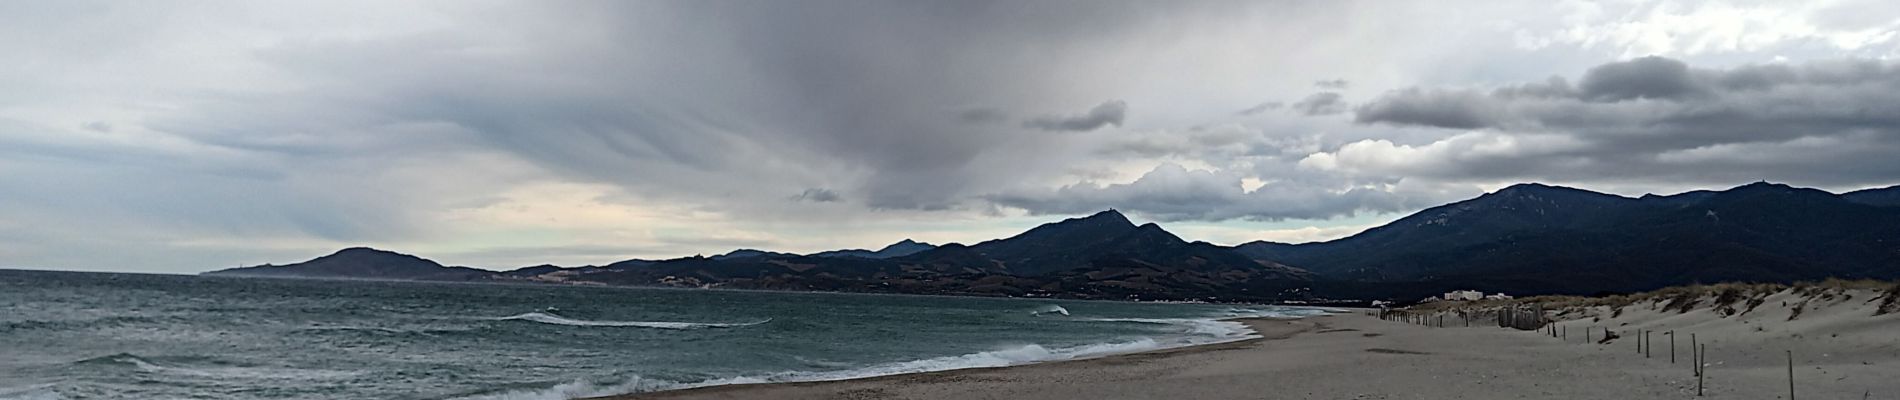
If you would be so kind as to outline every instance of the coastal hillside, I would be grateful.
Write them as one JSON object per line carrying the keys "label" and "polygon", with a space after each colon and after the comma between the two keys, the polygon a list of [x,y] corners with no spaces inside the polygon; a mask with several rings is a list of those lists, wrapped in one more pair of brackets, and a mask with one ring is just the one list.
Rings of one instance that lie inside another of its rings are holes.
{"label": "coastal hillside", "polygon": [[1326,242],[1296,244],[1253,242],[1231,247],[1186,240],[1153,223],[1137,225],[1115,210],[1043,224],[1013,236],[976,243],[933,245],[906,240],[875,250],[851,249],[802,254],[743,248],[719,255],[656,260],[631,259],[600,266],[566,267],[543,265],[502,272],[445,266],[422,258],[360,247],[301,263],[213,271],[210,275],[431,280],[481,280],[573,284],[1128,299],[1279,301],[1390,300],[1409,301],[1459,288],[1525,295],[1556,294],[1584,295],[1630,293],[1698,282],[1789,283],[1808,279],[1900,279],[1900,206],[1890,205],[1899,188],[1871,189],[1842,195],[1779,184],[1757,183],[1720,191],[1700,191],[1633,198],[1541,184],[1519,184],[1468,200],[1430,208],[1353,236]]}
{"label": "coastal hillside", "polygon": [[1847,196],[1781,184],[1757,183],[1722,191],[1698,191],[1666,196],[1650,195],[1634,198],[1538,184],[1519,184],[1473,199],[1428,209],[1353,236],[1326,242],[1299,244],[1252,242],[1235,247],[1242,254],[1311,271],[1325,281],[1342,283],[1337,291],[1414,297],[1460,288],[1520,294],[1576,294],[1625,293],[1700,282],[1788,282],[1834,278],[1900,279],[1900,207],[1884,205],[1894,188],[1857,192]]}
{"label": "coastal hillside", "polygon": [[[400,280],[439,280],[448,281],[481,280],[493,276],[496,272],[466,267],[447,267],[434,261],[411,255],[363,247],[341,249],[334,253],[303,262],[284,265],[264,265],[223,270],[206,273],[212,275],[266,277],[321,277]],[[534,270],[546,270],[544,266]]]}
{"label": "coastal hillside", "polygon": [[1154,224],[1135,225],[1119,212],[1111,211],[1045,224],[1015,236],[970,245],[952,244],[933,246],[906,240],[875,251],[836,251],[803,255],[746,249],[710,257],[699,256],[665,260],[631,260],[600,266],[573,268],[538,266],[503,272],[490,272],[463,267],[446,267],[428,260],[396,258],[389,252],[356,248],[299,264],[240,268],[206,273],[210,275],[438,280],[483,280],[574,284],[977,295],[1120,299],[1269,301],[1295,297],[1311,283],[1310,273],[1274,263],[1254,260],[1226,248],[1202,242],[1188,242]]}

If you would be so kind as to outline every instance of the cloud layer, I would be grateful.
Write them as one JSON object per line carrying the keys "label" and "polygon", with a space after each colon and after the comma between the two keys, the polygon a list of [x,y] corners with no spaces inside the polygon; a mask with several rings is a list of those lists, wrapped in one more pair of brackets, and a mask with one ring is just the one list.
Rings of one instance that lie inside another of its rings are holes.
{"label": "cloud layer", "polygon": [[1113,208],[1218,234],[1223,241],[1346,234],[1379,219],[1521,181],[1546,181],[1628,193],[1719,187],[1762,178],[1842,189],[1895,183],[1895,89],[1896,29],[1887,2],[1854,0],[1784,4],[1714,1],[1421,4],[1378,2],[1044,2],[654,1],[627,3],[494,1],[186,4],[69,1],[0,4],[0,165],[0,266],[185,272],[243,264],[294,261],[344,246],[370,245],[435,255],[450,263],[502,268],[530,262],[580,264],[722,252],[738,246],[794,251],[876,247],[908,237],[934,242],[974,241],[1010,234],[1050,217]]}
{"label": "cloud layer", "polygon": [[1561,77],[1488,89],[1416,87],[1392,91],[1355,110],[1360,123],[1440,128],[1464,131],[1450,137],[1417,146],[1377,140],[1360,141],[1306,159],[1302,166],[1359,173],[1468,178],[1717,183],[1765,179],[1813,185],[1890,185],[1900,171],[1900,161],[1888,156],[1900,147],[1900,71],[1893,63],[1871,60],[1833,60],[1798,63],[1753,64],[1724,68],[1693,68],[1682,61],[1661,57],[1646,57],[1589,67],[1574,86]]}

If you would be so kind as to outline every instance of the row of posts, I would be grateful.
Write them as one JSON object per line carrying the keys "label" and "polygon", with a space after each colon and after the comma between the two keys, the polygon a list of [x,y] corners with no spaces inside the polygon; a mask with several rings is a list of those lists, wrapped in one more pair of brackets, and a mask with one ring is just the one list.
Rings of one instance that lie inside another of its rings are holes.
{"label": "row of posts", "polygon": [[[1557,324],[1546,318],[1541,304],[1534,304],[1529,307],[1497,311],[1497,326],[1528,331],[1539,331],[1554,338],[1568,342],[1567,326]],[[1381,319],[1434,327],[1447,327],[1443,312],[1432,315],[1411,313],[1405,310],[1381,309],[1367,313]],[[1701,343],[1696,334],[1691,333],[1690,345],[1692,374],[1696,379],[1696,396],[1704,396],[1707,371],[1707,343]],[[1632,341],[1636,343],[1636,352],[1646,358],[1653,358],[1653,335],[1657,332],[1648,330],[1638,330]],[[1598,344],[1607,344],[1621,336],[1608,328],[1601,328],[1601,336],[1596,333],[1597,327],[1585,327],[1583,341],[1587,344],[1600,337]],[[1795,396],[1794,365],[1791,349],[1786,352],[1788,378],[1788,399],[1793,400]],[[1668,338],[1670,364],[1677,364],[1677,333],[1673,329],[1660,334]],[[1458,315],[1466,328],[1472,326],[1473,314],[1459,310]]]}

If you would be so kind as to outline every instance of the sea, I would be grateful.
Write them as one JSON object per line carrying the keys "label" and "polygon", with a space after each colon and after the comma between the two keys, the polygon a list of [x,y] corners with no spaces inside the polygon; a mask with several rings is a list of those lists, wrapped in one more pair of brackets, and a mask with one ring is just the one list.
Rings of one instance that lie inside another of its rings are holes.
{"label": "sea", "polygon": [[0,399],[567,399],[728,384],[832,380],[917,372],[1037,363],[1242,340],[1256,335],[1229,317],[1313,317],[1326,309],[1253,305],[1183,304],[901,295],[455,283],[280,279],[0,270]]}

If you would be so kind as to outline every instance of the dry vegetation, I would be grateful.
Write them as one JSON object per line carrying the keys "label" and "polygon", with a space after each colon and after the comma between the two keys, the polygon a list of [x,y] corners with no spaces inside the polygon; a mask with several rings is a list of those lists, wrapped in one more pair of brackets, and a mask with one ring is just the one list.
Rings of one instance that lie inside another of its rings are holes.
{"label": "dry vegetation", "polygon": [[1900,282],[1865,280],[1828,279],[1824,281],[1789,284],[1759,283],[1735,283],[1703,284],[1665,288],[1643,293],[1597,297],[1567,296],[1538,296],[1507,300],[1490,300],[1424,303],[1409,308],[1412,313],[1448,313],[1482,315],[1494,313],[1498,310],[1540,306],[1558,319],[1597,316],[1596,310],[1607,310],[1612,318],[1620,316],[1626,307],[1647,305],[1665,311],[1684,313],[1700,308],[1711,308],[1725,317],[1746,314],[1759,308],[1769,296],[1790,290],[1802,301],[1796,304],[1783,304],[1794,310],[1791,319],[1798,318],[1809,302],[1852,301],[1856,293],[1875,293],[1874,297],[1865,301],[1878,302],[1877,315],[1900,312]]}

